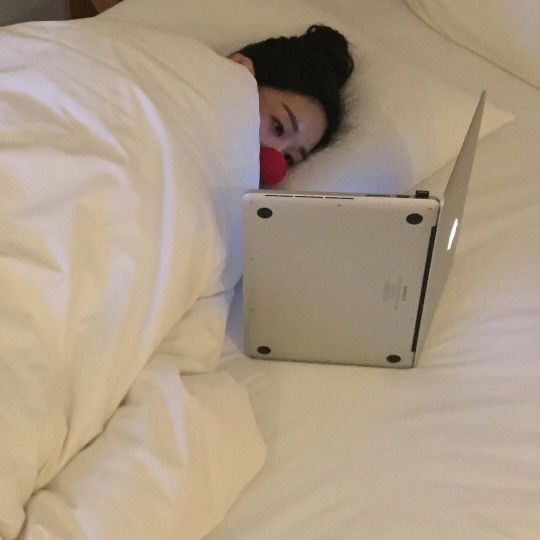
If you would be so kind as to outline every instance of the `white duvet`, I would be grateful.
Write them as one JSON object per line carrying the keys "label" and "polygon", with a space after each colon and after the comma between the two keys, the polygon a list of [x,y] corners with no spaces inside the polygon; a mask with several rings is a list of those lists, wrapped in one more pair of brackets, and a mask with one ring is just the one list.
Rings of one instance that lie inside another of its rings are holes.
{"label": "white duvet", "polygon": [[99,19],[75,22],[23,24],[0,31],[0,536],[4,538],[161,538],[199,538],[213,527],[264,460],[264,448],[244,392],[225,374],[177,376],[212,369],[219,355],[231,288],[240,276],[238,249],[240,193],[258,184],[258,102],[255,82],[247,71],[189,38]]}

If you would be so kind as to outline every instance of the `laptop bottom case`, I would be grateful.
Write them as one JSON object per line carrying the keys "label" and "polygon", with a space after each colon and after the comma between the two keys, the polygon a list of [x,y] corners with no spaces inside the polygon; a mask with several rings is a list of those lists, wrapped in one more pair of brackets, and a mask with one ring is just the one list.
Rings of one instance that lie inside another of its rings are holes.
{"label": "laptop bottom case", "polygon": [[256,358],[405,368],[414,365],[415,345],[422,309],[422,300],[428,275],[427,271],[440,203],[435,199],[426,199],[357,195],[285,194],[257,191],[244,194],[244,329],[246,354]]}

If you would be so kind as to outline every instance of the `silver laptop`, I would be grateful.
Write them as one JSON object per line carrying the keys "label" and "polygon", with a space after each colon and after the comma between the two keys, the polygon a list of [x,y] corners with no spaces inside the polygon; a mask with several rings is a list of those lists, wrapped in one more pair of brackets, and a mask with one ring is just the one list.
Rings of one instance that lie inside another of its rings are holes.
{"label": "silver laptop", "polygon": [[243,195],[244,267],[244,330],[245,352],[253,358],[404,368],[413,367],[419,356],[451,265],[458,235],[485,102],[485,91],[479,103],[441,200],[424,191],[418,191],[413,195],[389,195],[288,192],[255,190]]}

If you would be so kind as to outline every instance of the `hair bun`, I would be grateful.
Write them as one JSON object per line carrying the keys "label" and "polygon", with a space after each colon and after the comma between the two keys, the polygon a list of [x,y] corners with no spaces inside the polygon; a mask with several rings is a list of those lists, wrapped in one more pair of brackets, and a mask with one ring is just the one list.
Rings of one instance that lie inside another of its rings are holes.
{"label": "hair bun", "polygon": [[349,44],[347,40],[341,33],[334,29],[324,25],[311,25],[300,39],[304,40],[319,54],[327,58],[335,74],[337,83],[340,88],[346,83],[354,68],[354,62],[349,50]]}

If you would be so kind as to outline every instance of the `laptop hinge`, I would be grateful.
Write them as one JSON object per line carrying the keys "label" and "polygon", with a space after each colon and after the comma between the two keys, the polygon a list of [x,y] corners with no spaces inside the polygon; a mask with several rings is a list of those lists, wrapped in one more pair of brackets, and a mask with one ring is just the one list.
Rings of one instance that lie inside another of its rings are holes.
{"label": "laptop hinge", "polygon": [[437,227],[435,225],[431,230],[425,266],[422,283],[421,293],[420,296],[412,345],[411,350],[412,352],[416,352],[423,310],[427,288],[428,280],[432,259]]}

